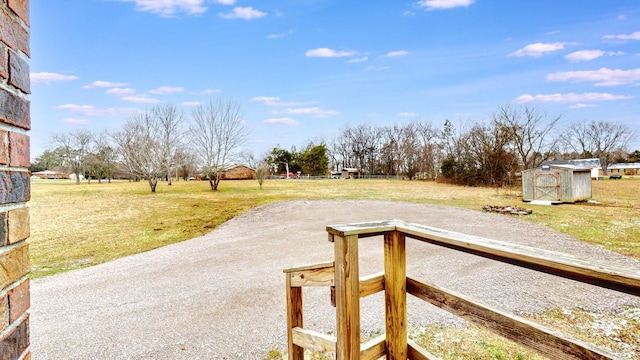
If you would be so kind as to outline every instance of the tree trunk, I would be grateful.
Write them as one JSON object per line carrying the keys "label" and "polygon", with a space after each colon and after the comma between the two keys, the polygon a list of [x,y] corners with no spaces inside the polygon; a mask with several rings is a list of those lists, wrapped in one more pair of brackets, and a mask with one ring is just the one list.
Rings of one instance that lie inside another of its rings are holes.
{"label": "tree trunk", "polygon": [[79,171],[76,171],[75,173],[76,177],[75,181],[77,186],[78,184],[79,186],[80,182]]}
{"label": "tree trunk", "polygon": [[149,179],[149,183],[152,194],[156,192],[156,188],[158,180],[156,179]]}

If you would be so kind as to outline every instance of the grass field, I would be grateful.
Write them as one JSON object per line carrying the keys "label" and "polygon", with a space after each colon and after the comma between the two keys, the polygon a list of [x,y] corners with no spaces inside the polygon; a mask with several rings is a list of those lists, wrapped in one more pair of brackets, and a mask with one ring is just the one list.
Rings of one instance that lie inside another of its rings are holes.
{"label": "grass field", "polygon": [[133,183],[129,182],[80,184],[59,180],[33,180],[32,185],[32,198],[30,205],[32,234],[30,241],[33,268],[32,278],[88,266],[192,238],[210,231],[227,220],[251,208],[271,202],[294,199],[375,199],[436,204],[480,210],[483,205],[519,205],[533,209],[533,214],[521,219],[545,225],[589,243],[596,244],[626,255],[640,258],[640,180],[609,180],[593,182],[593,198],[602,203],[553,206],[538,206],[521,203],[518,190],[461,187],[431,182],[393,180],[329,180],[267,180],[260,191],[257,181],[223,181],[218,192],[211,191],[205,181],[175,182],[171,187],[161,182],[156,193],[150,193],[146,182]]}
{"label": "grass field", "polygon": [[[33,268],[31,277],[38,277],[88,266],[192,238],[210,231],[227,220],[253,207],[273,202],[294,199],[369,199],[416,202],[460,207],[479,211],[483,205],[515,205],[532,209],[534,213],[521,219],[544,225],[582,240],[633,257],[640,258],[640,179],[593,181],[593,199],[600,203],[551,206],[538,206],[521,203],[518,190],[460,187],[430,182],[391,180],[268,180],[260,191],[257,181],[223,181],[218,192],[212,192],[206,182],[175,182],[171,187],[161,182],[156,193],[150,193],[147,184],[126,182],[76,185],[72,182],[37,180],[32,181],[32,198],[30,205],[32,233],[30,244]],[[543,314],[531,315],[534,320],[582,340],[633,356],[640,351],[640,312],[636,309],[626,309],[619,314],[591,314],[576,310],[556,309]],[[530,351],[477,327],[449,328],[429,325],[411,336],[444,359],[540,359]],[[618,338],[600,332],[592,326],[603,319],[613,323]],[[282,359],[283,354],[273,350],[264,359]]]}

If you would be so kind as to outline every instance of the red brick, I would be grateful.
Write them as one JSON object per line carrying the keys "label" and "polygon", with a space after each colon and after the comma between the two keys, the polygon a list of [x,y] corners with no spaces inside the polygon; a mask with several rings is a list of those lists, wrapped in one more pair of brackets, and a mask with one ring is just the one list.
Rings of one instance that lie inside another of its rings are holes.
{"label": "red brick", "polygon": [[8,136],[7,138],[8,132],[5,130],[0,130],[0,164],[4,165],[8,164]]}
{"label": "red brick", "polygon": [[7,49],[3,46],[0,43],[0,77],[5,79],[8,77],[7,56]]}
{"label": "red brick", "polygon": [[8,292],[9,321],[9,323],[13,323],[15,321],[27,311],[30,306],[29,280],[27,279],[19,285]]}
{"label": "red brick", "polygon": [[30,198],[30,181],[28,172],[8,171],[0,171],[0,204],[15,203],[27,202]]}
{"label": "red brick", "polygon": [[13,244],[26,239],[30,236],[30,219],[29,208],[25,207],[18,209],[8,211],[7,222],[8,233],[7,240],[7,244]]}
{"label": "red brick", "polygon": [[23,167],[30,167],[30,139],[27,135],[14,132],[9,132],[9,152],[10,166]]}
{"label": "red brick", "polygon": [[12,284],[24,276],[29,272],[30,266],[28,244],[23,244],[1,255],[0,256],[0,275],[0,288],[5,288],[9,285]]}
{"label": "red brick", "polygon": [[19,89],[26,94],[30,94],[30,85],[29,66],[27,62],[23,59],[16,53],[12,51],[9,51],[9,84]]}
{"label": "red brick", "polygon": [[30,121],[30,102],[2,88],[0,88],[0,121],[12,125],[28,130],[30,129],[31,122]]}
{"label": "red brick", "polygon": [[0,349],[3,349],[0,353],[0,360],[16,360],[20,358],[28,351],[29,343],[29,322],[27,317],[23,322],[16,327],[2,339],[0,339]]}
{"label": "red brick", "polygon": [[29,34],[27,30],[21,26],[19,22],[11,17],[7,12],[0,10],[0,40],[8,46],[16,51],[22,51],[25,55],[30,56],[29,47]]}
{"label": "red brick", "polygon": [[26,25],[29,25],[29,0],[8,0],[8,7],[15,13],[19,16],[21,20],[25,22]]}

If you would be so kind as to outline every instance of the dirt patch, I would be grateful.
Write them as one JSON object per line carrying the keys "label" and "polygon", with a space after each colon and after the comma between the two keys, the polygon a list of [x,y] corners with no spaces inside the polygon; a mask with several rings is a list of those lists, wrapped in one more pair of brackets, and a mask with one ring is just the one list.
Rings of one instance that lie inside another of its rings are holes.
{"label": "dirt patch", "polygon": [[[93,358],[116,359],[262,359],[269,350],[286,348],[285,281],[283,268],[333,260],[333,244],[327,241],[325,225],[390,219],[394,218],[468,234],[573,254],[582,258],[610,261],[618,266],[640,269],[640,262],[581,242],[547,228],[502,215],[441,206],[379,201],[290,201],[259,207],[227,222],[207,235],[192,240],[85,269],[33,281],[31,318],[32,348],[34,359],[82,359]],[[554,277],[415,241],[407,241],[408,273],[417,278],[475,298],[497,308],[516,313],[537,313],[550,308],[580,308],[597,311],[615,311],[628,307],[640,307],[640,301],[633,297]],[[304,291],[305,327],[318,331],[331,332],[335,327],[335,309],[331,307],[329,289],[311,288]],[[411,327],[436,322],[453,323],[457,318],[409,297],[408,312]],[[384,325],[384,307],[382,293],[361,300],[363,332],[378,332]],[[361,239],[359,250],[362,276],[382,270],[382,238]]]}

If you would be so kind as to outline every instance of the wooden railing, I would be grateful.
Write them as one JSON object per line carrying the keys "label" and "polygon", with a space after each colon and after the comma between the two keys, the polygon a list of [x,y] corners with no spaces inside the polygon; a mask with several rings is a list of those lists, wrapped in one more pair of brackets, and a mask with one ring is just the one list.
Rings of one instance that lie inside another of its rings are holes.
{"label": "wooden railing", "polygon": [[[640,270],[624,270],[609,266],[598,265],[564,254],[472,236],[396,220],[328,226],[329,240],[334,243],[335,261],[284,270],[286,276],[288,332],[288,356],[290,360],[303,360],[305,348],[317,352],[335,352],[337,360],[378,359],[383,356],[395,360],[429,360],[438,358],[407,339],[407,314],[406,297],[407,293],[493,331],[553,359],[616,359],[615,355],[591,345],[558,333],[520,317],[500,311],[448,290],[406,276],[405,241],[407,237],[515,265],[634,295],[640,297]],[[334,337],[303,328],[302,288],[309,286],[324,286],[332,288],[332,300],[336,308],[336,336]],[[360,323],[360,298],[385,290],[385,334],[361,344]],[[384,235],[384,272],[359,278],[358,249],[358,238]]]}

